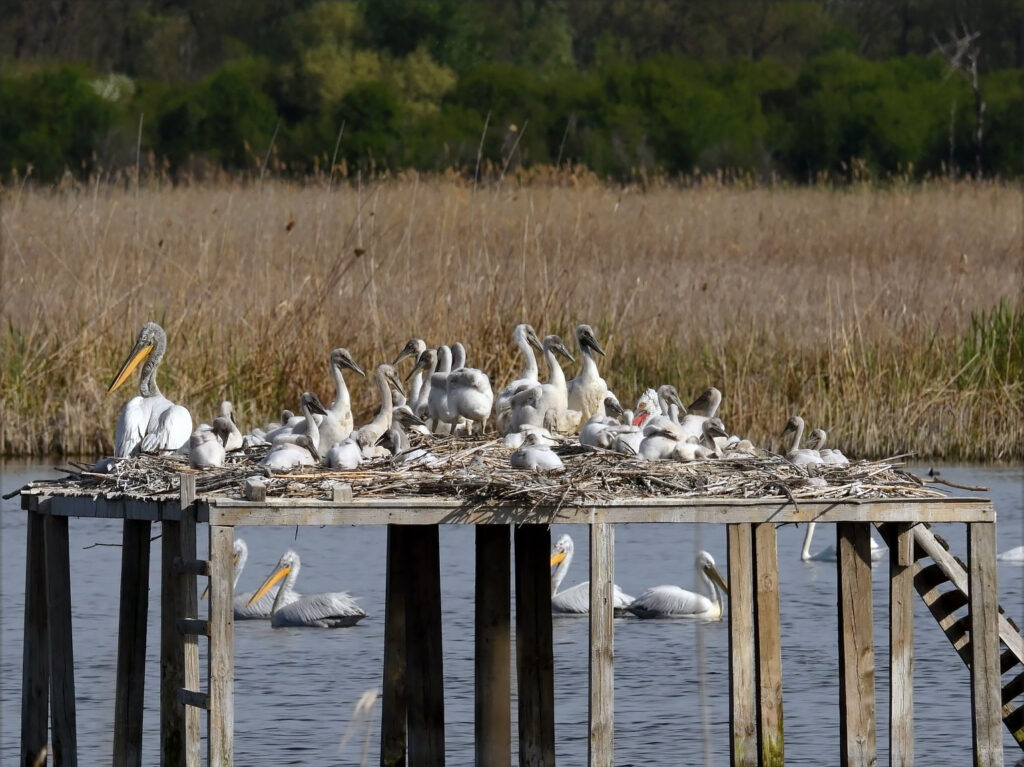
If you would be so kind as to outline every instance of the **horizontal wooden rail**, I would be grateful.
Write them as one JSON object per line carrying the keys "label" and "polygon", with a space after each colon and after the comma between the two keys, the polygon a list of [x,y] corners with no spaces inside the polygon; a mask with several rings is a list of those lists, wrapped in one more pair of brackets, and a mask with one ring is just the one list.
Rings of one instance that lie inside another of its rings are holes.
{"label": "horizontal wooden rail", "polygon": [[202,709],[208,710],[209,706],[209,694],[186,689],[179,689],[178,693],[179,701],[184,705]]}
{"label": "horizontal wooden rail", "polygon": [[177,619],[177,626],[179,633],[183,635],[192,635],[205,636],[209,637],[211,632],[210,621],[206,620],[188,618],[190,619]]}
{"label": "horizontal wooden rail", "polygon": [[180,558],[176,558],[174,562],[174,566],[177,573],[199,576],[209,576],[210,572],[209,562],[206,560],[191,560],[185,561]]}

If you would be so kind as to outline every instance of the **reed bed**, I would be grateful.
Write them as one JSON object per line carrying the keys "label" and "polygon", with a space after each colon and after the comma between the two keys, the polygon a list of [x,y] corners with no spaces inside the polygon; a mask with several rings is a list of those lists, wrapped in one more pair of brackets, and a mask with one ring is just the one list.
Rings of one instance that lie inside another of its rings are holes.
{"label": "reed bed", "polygon": [[[105,396],[105,388],[145,320],[159,321],[169,333],[169,348],[158,380],[164,392],[209,423],[221,398],[233,400],[242,429],[272,420],[309,388],[330,401],[329,351],[343,345],[365,369],[394,358],[409,336],[421,336],[430,344],[462,340],[469,347],[469,363],[487,371],[497,386],[511,378],[519,364],[509,336],[518,321],[571,340],[574,324],[592,323],[606,351],[601,372],[625,403],[649,386],[673,382],[685,399],[712,384],[725,393],[720,414],[730,429],[770,448],[791,412],[829,431],[831,445],[863,458],[912,452],[922,457],[968,460],[1018,460],[1024,447],[1021,188],[993,183],[947,182],[911,186],[771,188],[715,182],[616,187],[570,174],[528,182],[511,177],[485,186],[454,178],[409,176],[358,183],[237,182],[206,184],[67,184],[51,190],[26,186],[4,189],[0,449],[4,455],[109,454],[117,412],[128,395]],[[375,408],[372,384],[347,377],[359,422]]]}

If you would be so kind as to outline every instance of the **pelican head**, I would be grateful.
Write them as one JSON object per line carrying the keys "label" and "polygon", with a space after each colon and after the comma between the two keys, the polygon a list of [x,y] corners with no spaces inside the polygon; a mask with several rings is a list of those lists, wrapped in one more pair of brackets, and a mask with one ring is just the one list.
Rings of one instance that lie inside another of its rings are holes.
{"label": "pelican head", "polygon": [[713,416],[717,410],[721,402],[722,396],[721,392],[715,387],[711,386],[704,389],[698,397],[689,405],[688,410],[709,417]]}
{"label": "pelican head", "polygon": [[413,370],[408,375],[406,380],[412,377],[417,371],[422,370],[428,373],[437,366],[437,349],[425,349],[420,352]]}
{"label": "pelican head", "polygon": [[233,405],[229,400],[223,400],[220,405],[220,416],[227,418],[233,423],[236,423],[235,415]]}
{"label": "pelican head", "polygon": [[802,433],[805,426],[804,420],[799,416],[793,414],[788,420],[784,429],[780,435],[780,438],[784,437],[788,434],[793,433]]}
{"label": "pelican head", "polygon": [[313,458],[318,462],[321,460],[320,456],[317,449],[317,446],[309,436],[304,434],[296,437],[295,438],[294,444],[308,450]]}
{"label": "pelican head", "polygon": [[810,432],[808,439],[810,448],[820,450],[825,447],[827,440],[827,434],[824,429],[816,428]]}
{"label": "pelican head", "polygon": [[625,417],[625,412],[618,401],[613,395],[609,394],[604,398],[604,408],[606,417],[612,418],[621,422]]}
{"label": "pelican head", "polygon": [[281,414],[281,424],[285,425],[295,416],[292,410],[286,409],[282,409]]}
{"label": "pelican head", "polygon": [[717,417],[713,417],[704,422],[703,429],[704,433],[710,438],[717,437],[728,437],[729,435],[721,419]]}
{"label": "pelican head", "polygon": [[386,449],[394,456],[406,450],[410,447],[408,437],[400,428],[392,427],[383,433],[379,439],[377,439],[375,444]]}
{"label": "pelican head", "polygon": [[343,348],[337,348],[332,351],[330,357],[330,364],[340,370],[347,368],[365,377],[365,373],[358,365],[351,356],[347,349]]}
{"label": "pelican head", "polygon": [[300,409],[303,408],[309,409],[312,413],[318,413],[325,416],[327,412],[318,397],[314,392],[308,391],[302,394],[300,398]]}
{"label": "pelican head", "polygon": [[411,338],[403,348],[392,364],[392,366],[397,366],[399,362],[408,357],[411,357],[418,360],[418,358],[426,348],[425,342],[421,339],[415,338]]}
{"label": "pelican head", "polygon": [[404,429],[408,429],[414,426],[425,426],[424,422],[407,408],[395,409],[393,416],[394,420]]}
{"label": "pelican head", "polygon": [[378,366],[378,373],[384,377],[385,381],[395,388],[404,396],[405,390],[401,380],[393,366],[384,363]]}
{"label": "pelican head", "polygon": [[545,337],[542,346],[543,351],[550,350],[560,354],[571,362],[574,361],[574,357],[569,351],[559,336],[553,334]]}
{"label": "pelican head", "polygon": [[730,594],[728,586],[717,569],[714,559],[710,553],[702,550],[698,553],[696,562],[698,570],[705,576],[718,586],[726,595]]}
{"label": "pelican head", "polygon": [[211,432],[221,441],[222,444],[226,446],[228,438],[232,432],[234,424],[230,419],[224,416],[219,416],[213,420]]}
{"label": "pelican head", "polygon": [[584,324],[577,326],[575,332],[575,336],[580,349],[585,352],[589,351],[604,355],[605,353],[598,342],[591,326]]}
{"label": "pelican head", "polygon": [[530,324],[524,323],[517,325],[513,333],[513,339],[517,344],[521,338],[539,351],[543,351],[542,345],[534,328]]}
{"label": "pelican head", "polygon": [[246,606],[251,606],[266,594],[273,586],[293,572],[297,574],[299,567],[299,556],[294,550],[288,550],[282,556],[278,563],[260,587],[255,591]]}
{"label": "pelican head", "polygon": [[155,352],[155,358],[159,359],[163,354],[166,347],[166,333],[157,323],[149,322],[143,326],[138,335],[134,346],[107,389],[108,394],[113,392],[123,384],[140,363]]}
{"label": "pelican head", "polygon": [[564,534],[557,539],[552,549],[550,560],[550,567],[557,566],[573,553],[574,546],[571,538],[568,534]]}
{"label": "pelican head", "polygon": [[681,400],[677,390],[673,385],[666,384],[659,387],[657,391],[658,396],[668,404],[674,404],[679,408],[681,413],[686,414],[686,409]]}

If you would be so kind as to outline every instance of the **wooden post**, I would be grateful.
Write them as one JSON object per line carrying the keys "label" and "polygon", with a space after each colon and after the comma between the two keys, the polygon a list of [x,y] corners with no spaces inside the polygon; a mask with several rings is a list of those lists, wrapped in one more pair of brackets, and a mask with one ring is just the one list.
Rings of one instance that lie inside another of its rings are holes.
{"label": "wooden post", "polygon": [[114,718],[113,765],[141,767],[146,643],[148,608],[151,521],[124,519],[123,529],[117,669]]}
{"label": "wooden post", "polygon": [[590,767],[613,764],[613,728],[614,698],[613,667],[614,580],[614,526],[607,523],[592,523],[590,527],[590,640],[589,671],[590,700],[589,711],[590,733],[588,759]]}
{"label": "wooden post", "polygon": [[407,711],[406,678],[406,629],[405,596],[409,550],[408,540],[409,528],[396,525],[387,525],[386,583],[382,707],[380,761],[381,767],[403,767],[406,762],[406,733]]}
{"label": "wooden post", "polygon": [[729,667],[731,684],[730,694],[731,764],[735,767],[758,764],[757,715],[755,688],[755,634],[753,620],[753,602],[751,524],[728,524],[729,621],[730,641]]}
{"label": "wooden post", "polygon": [[914,652],[913,647],[914,564],[913,551],[914,536],[911,523],[893,523],[890,527],[893,534],[886,539],[895,543],[889,555],[890,575],[890,652],[889,675],[890,699],[890,767],[913,767],[914,760],[913,725],[914,706],[913,685]]}
{"label": "wooden post", "polygon": [[555,764],[553,654],[550,566],[550,532],[546,525],[525,524],[515,528],[516,648],[519,726],[519,764],[523,767],[551,767]]}
{"label": "wooden post", "polygon": [[754,583],[756,595],[754,606],[756,641],[756,661],[759,753],[761,766],[772,767],[784,765],[784,750],[783,703],[778,571],[776,526],[771,523],[753,525]]}
{"label": "wooden post", "polygon": [[444,767],[445,756],[439,541],[438,525],[413,526],[404,534],[408,536],[407,566],[409,575],[405,580],[407,684],[408,760],[409,767]]}
{"label": "wooden post", "polygon": [[210,574],[209,609],[210,631],[208,658],[209,700],[208,723],[208,762],[211,767],[230,767],[233,763],[233,667],[233,526],[209,525]]}
{"label": "wooden post", "polygon": [[477,525],[476,532],[475,659],[475,743],[477,767],[508,763],[511,757],[511,637],[510,528],[505,525]]}
{"label": "wooden post", "polygon": [[996,564],[996,531],[994,523],[972,523],[968,526],[969,603],[971,634],[971,668],[972,718],[974,746],[974,762],[977,767],[1000,767],[1003,763],[1000,658]]}
{"label": "wooden post", "polygon": [[877,763],[875,723],[874,663],[870,543],[870,525],[866,523],[837,523],[839,641],[840,747],[841,765],[871,765]]}
{"label": "wooden post", "polygon": [[69,767],[77,766],[77,741],[72,626],[68,518],[53,516],[47,513],[44,522],[47,577],[47,618],[50,648],[51,716],[51,736],[54,764]]}
{"label": "wooden post", "polygon": [[21,738],[21,767],[35,767],[41,754],[46,753],[48,736],[49,676],[49,642],[47,626],[47,607],[46,558],[44,532],[44,515],[30,510],[27,514],[25,608],[23,638],[23,662]]}

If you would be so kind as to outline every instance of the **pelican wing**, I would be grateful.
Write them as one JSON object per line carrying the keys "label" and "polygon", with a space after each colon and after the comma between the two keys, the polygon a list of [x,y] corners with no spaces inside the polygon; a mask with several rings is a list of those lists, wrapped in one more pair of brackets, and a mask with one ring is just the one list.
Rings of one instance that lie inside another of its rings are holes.
{"label": "pelican wing", "polygon": [[141,396],[136,396],[127,402],[120,412],[115,434],[115,456],[120,458],[130,456],[135,453],[148,429],[150,418],[150,410],[146,403],[146,399]]}
{"label": "pelican wing", "polygon": [[663,585],[648,589],[635,599],[628,607],[629,611],[642,618],[650,618],[688,616],[698,616],[711,610],[714,603],[707,597],[672,585]]}
{"label": "pelican wing", "polygon": [[192,421],[190,413],[184,407],[174,404],[162,397],[150,397],[149,400],[162,400],[151,405],[151,415],[147,432],[142,438],[141,447],[142,452],[155,452],[178,449],[187,443],[192,432]]}
{"label": "pelican wing", "polygon": [[333,592],[312,595],[301,598],[285,606],[279,606],[271,619],[273,627],[292,626],[303,626],[333,628],[352,626],[367,615],[346,592]]}
{"label": "pelican wing", "polygon": [[[565,614],[589,614],[590,598],[589,581],[585,581],[569,589],[558,593],[552,597],[552,609],[554,613]],[[617,585],[614,585],[613,609],[618,612],[627,609],[634,600]]]}

